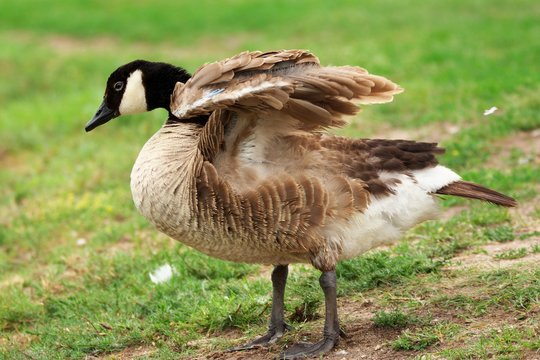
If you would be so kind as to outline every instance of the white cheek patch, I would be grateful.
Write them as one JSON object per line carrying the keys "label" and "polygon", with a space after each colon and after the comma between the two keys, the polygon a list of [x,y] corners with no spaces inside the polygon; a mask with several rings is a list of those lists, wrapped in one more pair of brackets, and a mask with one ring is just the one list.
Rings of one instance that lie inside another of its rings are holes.
{"label": "white cheek patch", "polygon": [[142,81],[142,70],[136,70],[128,77],[125,91],[122,98],[119,108],[119,113],[122,115],[139,113],[147,111],[147,105],[145,91]]}

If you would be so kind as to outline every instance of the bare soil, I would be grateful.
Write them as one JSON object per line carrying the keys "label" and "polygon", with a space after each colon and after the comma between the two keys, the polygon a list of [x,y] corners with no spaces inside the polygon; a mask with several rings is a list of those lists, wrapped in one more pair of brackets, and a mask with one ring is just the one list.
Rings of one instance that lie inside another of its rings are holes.
{"label": "bare soil", "polygon": [[145,346],[134,346],[122,350],[121,352],[118,352],[101,356],[89,356],[85,359],[90,360],[129,360],[136,359],[145,358],[153,354],[157,350],[153,347]]}
{"label": "bare soil", "polygon": [[[514,162],[518,165],[529,164],[540,165],[540,129],[536,129],[536,130],[524,132],[519,132],[503,138],[494,143],[494,146],[499,149],[498,153],[492,155],[486,165],[486,167],[493,168],[504,168],[508,162]],[[519,156],[514,156],[513,153],[516,149],[520,152]]]}
{"label": "bare soil", "polygon": [[[533,253],[529,250],[535,245],[540,246],[540,236],[536,236],[525,240],[519,240],[503,243],[491,243],[475,249],[475,253],[464,254],[456,257],[451,261],[455,264],[451,267],[455,269],[475,268],[483,270],[493,270],[512,267],[519,263],[540,264],[540,253]],[[516,250],[524,248],[529,252],[525,256],[515,259],[500,259],[496,258],[497,255],[512,250]]]}

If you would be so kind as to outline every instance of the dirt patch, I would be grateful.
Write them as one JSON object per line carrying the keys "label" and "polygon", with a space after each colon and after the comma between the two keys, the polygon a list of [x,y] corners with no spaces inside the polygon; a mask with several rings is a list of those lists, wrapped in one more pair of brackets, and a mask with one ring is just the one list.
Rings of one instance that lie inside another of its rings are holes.
{"label": "dirt patch", "polygon": [[4,336],[0,337],[0,350],[4,346],[11,345],[15,345],[16,347],[21,353],[26,355],[25,349],[34,341],[36,340],[38,336],[30,334],[16,332],[11,334],[10,334],[9,338]]}
{"label": "dirt patch", "polygon": [[[507,163],[513,163],[513,165],[523,165],[527,164],[540,165],[540,129],[526,132],[519,132],[498,140],[493,145],[499,150],[492,155],[485,165],[487,168],[507,168]],[[514,153],[517,149],[521,154],[515,155]]]}
{"label": "dirt patch", "polygon": [[95,356],[87,356],[86,359],[89,360],[126,360],[139,359],[143,357],[147,358],[146,357],[153,354],[156,350],[155,348],[143,345],[137,346],[126,348],[121,351],[110,354]]}
{"label": "dirt patch", "polygon": [[[525,240],[517,240],[505,243],[493,243],[481,246],[477,250],[481,253],[467,254],[463,254],[452,259],[453,264],[448,268],[453,270],[460,269],[475,268],[483,270],[491,270],[512,267],[519,263],[540,264],[540,253],[534,253],[530,250],[535,246],[540,246],[540,237],[536,236]],[[509,259],[497,258],[497,256],[513,250],[526,249],[527,253],[523,256],[515,259]]]}

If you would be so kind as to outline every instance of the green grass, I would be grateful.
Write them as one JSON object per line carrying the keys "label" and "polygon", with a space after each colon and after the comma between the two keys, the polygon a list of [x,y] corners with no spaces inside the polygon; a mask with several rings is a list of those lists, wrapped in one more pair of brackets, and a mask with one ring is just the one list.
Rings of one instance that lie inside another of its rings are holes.
{"label": "green grass", "polygon": [[373,319],[372,319],[375,325],[380,327],[401,328],[406,327],[406,326],[416,322],[414,318],[407,314],[399,310],[395,310],[390,312],[387,312],[383,310],[376,313]]}
{"label": "green grass", "polygon": [[506,242],[514,240],[515,236],[514,233],[514,229],[509,226],[505,225],[503,226],[496,227],[494,228],[490,228],[486,229],[485,234],[488,239],[494,241],[502,242]]}
{"label": "green grass", "polygon": [[[117,353],[140,346],[150,348],[150,359],[188,358],[233,345],[232,340],[218,340],[222,334],[236,328],[248,338],[264,331],[269,313],[271,284],[255,265],[235,264],[211,259],[159,234],[134,210],[129,189],[129,172],[140,148],[163,121],[165,114],[158,111],[111,122],[102,130],[85,135],[83,127],[99,105],[107,75],[120,64],[138,58],[173,62],[193,71],[197,66],[247,49],[310,48],[324,64],[356,64],[396,81],[407,90],[390,105],[367,107],[342,134],[358,137],[369,136],[381,128],[400,128],[414,138],[417,128],[429,128],[448,150],[439,161],[459,171],[463,177],[517,197],[525,213],[519,215],[492,206],[459,199],[445,198],[442,208],[463,207],[463,211],[447,220],[426,223],[407,234],[404,241],[391,249],[375,251],[338,266],[340,299],[371,298],[373,325],[398,332],[385,346],[391,349],[456,359],[483,358],[525,358],[539,349],[540,268],[534,263],[519,262],[540,252],[537,243],[490,257],[514,262],[512,268],[468,270],[453,267],[453,257],[479,252],[486,243],[538,239],[540,216],[538,180],[540,176],[538,163],[517,161],[532,149],[513,149],[513,135],[540,128],[539,3],[531,0],[509,1],[461,0],[443,4],[439,1],[338,1],[253,2],[245,0],[183,2],[164,0],[158,2],[98,1],[80,2],[33,0],[21,2],[6,0],[0,12],[0,290],[0,359],[79,359]],[[318,333],[324,300],[318,285],[318,273],[308,267],[293,268],[287,290],[286,317],[303,332]],[[167,262],[177,270],[170,282],[154,285],[147,274]],[[443,124],[453,124],[460,130],[454,135],[444,134]],[[481,113],[494,105],[501,109],[487,118]],[[216,339],[208,345],[196,345],[200,339]],[[478,326],[488,322],[492,331]]]}
{"label": "green grass", "polygon": [[[509,326],[505,326],[500,329],[489,331],[479,339],[474,345],[457,349],[444,350],[441,355],[450,360],[481,359],[490,359],[492,358],[509,360],[523,358],[521,359],[533,358],[540,348],[540,344],[538,340],[538,333],[534,331]],[[530,355],[529,358],[524,356]]]}
{"label": "green grass", "polygon": [[444,341],[446,337],[454,336],[460,329],[457,325],[450,323],[443,323],[431,326],[426,326],[419,330],[414,331],[406,330],[395,340],[392,343],[392,347],[396,350],[409,350],[418,351],[423,350],[433,345]]}

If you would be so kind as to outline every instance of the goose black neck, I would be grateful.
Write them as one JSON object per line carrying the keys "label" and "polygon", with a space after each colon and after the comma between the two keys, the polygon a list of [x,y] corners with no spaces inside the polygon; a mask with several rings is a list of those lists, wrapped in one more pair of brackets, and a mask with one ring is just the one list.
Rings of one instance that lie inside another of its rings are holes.
{"label": "goose black neck", "polygon": [[172,113],[170,108],[171,98],[177,82],[187,83],[191,76],[185,69],[165,63],[148,62],[147,67],[144,71],[143,81],[146,92],[147,107],[149,111],[159,108],[165,108],[168,112],[168,117],[167,124],[184,123],[193,123],[202,126],[207,122],[209,116],[205,115],[184,119],[177,119]]}
{"label": "goose black neck", "polygon": [[147,69],[144,69],[144,76],[143,80],[146,93],[147,106],[149,111],[158,108],[165,108],[171,116],[170,107],[171,96],[177,82],[185,83],[191,76],[187,71],[182,68],[174,66],[170,64],[152,62],[154,63],[148,63]]}

